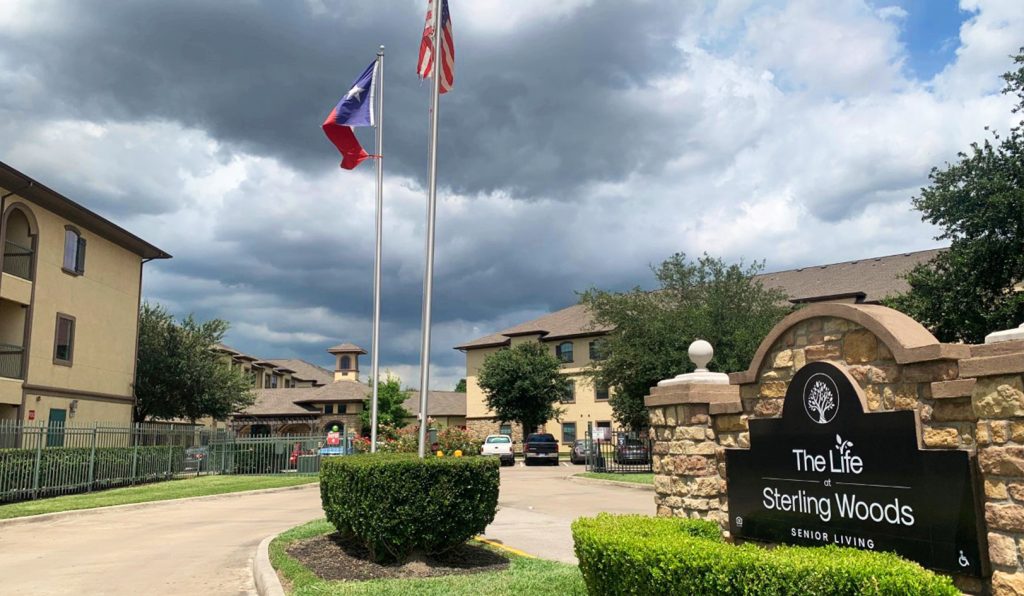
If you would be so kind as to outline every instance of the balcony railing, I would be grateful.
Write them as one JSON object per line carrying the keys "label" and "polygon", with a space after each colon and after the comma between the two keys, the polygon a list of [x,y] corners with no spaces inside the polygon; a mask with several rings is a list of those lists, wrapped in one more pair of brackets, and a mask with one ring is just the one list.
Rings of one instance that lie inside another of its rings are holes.
{"label": "balcony railing", "polygon": [[33,250],[6,240],[4,250],[2,271],[9,274],[31,281],[32,279],[32,266]]}
{"label": "balcony railing", "polygon": [[0,377],[22,379],[24,350],[23,346],[19,346],[4,344],[0,344]]}

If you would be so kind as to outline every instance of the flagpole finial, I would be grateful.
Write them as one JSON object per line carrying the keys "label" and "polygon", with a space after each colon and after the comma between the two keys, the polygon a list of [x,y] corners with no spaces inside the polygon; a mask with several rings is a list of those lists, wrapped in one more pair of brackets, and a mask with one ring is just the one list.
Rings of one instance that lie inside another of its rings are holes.
{"label": "flagpole finial", "polygon": [[382,43],[379,47],[378,55],[382,55],[384,52],[385,47]]}

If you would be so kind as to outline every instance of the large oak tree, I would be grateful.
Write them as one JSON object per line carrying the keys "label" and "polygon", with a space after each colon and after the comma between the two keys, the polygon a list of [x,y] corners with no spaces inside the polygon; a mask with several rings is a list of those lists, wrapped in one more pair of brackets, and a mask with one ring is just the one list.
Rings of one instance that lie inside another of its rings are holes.
{"label": "large oak tree", "polygon": [[687,356],[688,347],[695,339],[705,339],[713,345],[715,353],[710,366],[714,370],[729,372],[746,369],[760,342],[775,324],[791,310],[782,291],[766,289],[755,277],[764,265],[727,264],[720,259],[704,255],[694,263],[679,252],[654,269],[660,287],[653,292],[638,288],[622,293],[591,289],[582,294],[581,301],[592,313],[595,329],[612,329],[602,341],[603,360],[591,363],[588,373],[596,385],[610,387],[613,394],[610,401],[615,419],[620,425],[636,430],[648,425],[648,415],[642,399],[658,381],[694,370]]}
{"label": "large oak tree", "polygon": [[209,416],[220,420],[254,402],[250,379],[239,370],[228,365],[221,356],[211,350],[212,346],[222,340],[229,324],[219,319],[200,322],[190,315],[179,322],[161,306],[144,303],[140,311],[134,418],[137,423],[152,419],[186,419],[192,421]]}

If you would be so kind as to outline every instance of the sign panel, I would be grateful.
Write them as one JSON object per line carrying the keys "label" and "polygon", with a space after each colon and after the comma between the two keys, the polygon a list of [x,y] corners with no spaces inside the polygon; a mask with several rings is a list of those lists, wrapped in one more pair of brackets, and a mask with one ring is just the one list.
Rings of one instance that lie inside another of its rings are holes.
{"label": "sign panel", "polygon": [[966,450],[919,450],[915,411],[865,413],[859,394],[849,377],[836,366],[825,362],[808,363],[793,378],[786,393],[782,418],[749,420],[750,449],[726,449],[730,530],[735,538],[814,546],[829,544],[878,551],[891,551],[931,568],[978,577],[987,572],[987,561],[982,560],[976,493],[972,473],[973,465]]}

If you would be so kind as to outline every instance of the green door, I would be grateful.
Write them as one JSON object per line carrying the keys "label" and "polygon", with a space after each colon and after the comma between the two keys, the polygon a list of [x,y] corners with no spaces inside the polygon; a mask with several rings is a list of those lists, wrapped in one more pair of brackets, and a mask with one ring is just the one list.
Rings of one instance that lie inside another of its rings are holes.
{"label": "green door", "polygon": [[66,410],[62,409],[52,409],[51,407],[48,417],[47,447],[60,447],[64,445],[64,430],[66,419]]}

